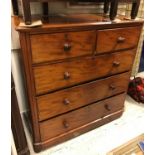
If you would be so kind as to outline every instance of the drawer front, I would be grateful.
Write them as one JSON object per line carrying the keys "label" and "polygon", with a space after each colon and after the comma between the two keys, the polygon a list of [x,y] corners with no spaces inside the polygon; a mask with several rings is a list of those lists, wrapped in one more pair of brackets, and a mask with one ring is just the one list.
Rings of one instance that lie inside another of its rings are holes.
{"label": "drawer front", "polygon": [[119,52],[111,54],[93,57],[87,57],[79,59],[67,61],[62,63],[58,63],[49,65],[35,67],[33,68],[34,74],[36,92],[37,96],[48,92],[51,91],[75,85],[84,82],[107,76],[118,73],[123,72],[130,70],[134,59],[135,54],[135,50],[129,50],[131,51]]}
{"label": "drawer front", "polygon": [[141,27],[128,27],[128,28],[110,29],[108,30],[98,31],[97,44],[97,50],[96,48],[97,53],[111,52],[112,51],[125,49],[129,48],[133,48],[137,46],[139,38],[141,31]]}
{"label": "drawer front", "polygon": [[32,52],[32,62],[35,63],[47,62],[48,61],[57,60],[74,57],[85,55],[90,55],[94,51],[95,43],[95,31],[85,31],[81,32],[72,32],[64,33],[48,34],[32,35],[30,36]]}
{"label": "drawer front", "polygon": [[70,88],[53,93],[41,96],[37,98],[38,110],[39,116],[39,120],[41,121],[49,118],[66,112],[89,104],[113,95],[124,92],[127,89],[130,75],[130,71],[125,73],[121,74],[110,77],[103,79],[95,81],[81,85]]}
{"label": "drawer front", "polygon": [[106,116],[120,110],[124,107],[125,93],[105,100],[103,100],[93,104],[79,109],[68,113],[40,123],[40,126],[41,140],[44,141],[56,136],[60,135],[69,131],[75,129],[93,121]]}

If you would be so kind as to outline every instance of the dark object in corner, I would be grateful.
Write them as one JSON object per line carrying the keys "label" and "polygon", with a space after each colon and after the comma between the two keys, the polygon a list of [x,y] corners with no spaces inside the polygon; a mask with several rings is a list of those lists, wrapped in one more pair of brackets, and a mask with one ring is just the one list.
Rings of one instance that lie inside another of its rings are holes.
{"label": "dark object in corner", "polygon": [[16,95],[15,88],[13,80],[13,77],[11,80],[11,127],[14,139],[17,152],[18,155],[30,155],[29,149],[27,143],[25,134],[23,126],[21,117],[18,105],[18,103]]}
{"label": "dark object in corner", "polygon": [[138,72],[144,72],[144,40],[143,42],[142,53],[141,54],[140,63]]}
{"label": "dark object in corner", "polygon": [[18,2],[17,0],[11,0],[12,4],[13,12],[14,15],[19,15]]}
{"label": "dark object in corner", "polygon": [[140,77],[136,77],[136,79],[134,76],[134,79],[130,81],[128,89],[128,93],[127,91],[128,95],[129,95],[135,100],[138,102],[144,103],[144,79]]}
{"label": "dark object in corner", "polygon": [[140,141],[138,144],[141,150],[144,152],[144,141]]}

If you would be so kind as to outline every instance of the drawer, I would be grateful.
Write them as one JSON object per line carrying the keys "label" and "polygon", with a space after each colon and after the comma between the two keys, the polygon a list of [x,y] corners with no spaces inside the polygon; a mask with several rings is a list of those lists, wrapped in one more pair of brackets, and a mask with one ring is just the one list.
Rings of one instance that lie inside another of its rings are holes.
{"label": "drawer", "polygon": [[112,51],[125,49],[132,48],[136,47],[138,43],[139,38],[141,31],[141,27],[128,27],[126,28],[120,28],[116,29],[102,30],[97,32],[97,50],[96,48],[97,53],[111,52]]}
{"label": "drawer", "polygon": [[30,36],[32,52],[32,62],[35,63],[47,62],[48,61],[57,60],[75,57],[85,55],[90,55],[94,51],[95,45],[95,40],[96,36],[95,31],[84,31],[80,32],[72,32],[64,33],[46,34],[32,35]]}
{"label": "drawer", "polygon": [[103,79],[95,81],[81,85],[66,89],[49,94],[38,97],[37,98],[38,112],[39,116],[39,120],[41,121],[60,114],[70,111],[75,109],[89,104],[113,95],[124,92],[127,89],[130,75],[130,72],[126,72],[118,75],[113,76]]}
{"label": "drawer", "polygon": [[103,100],[93,104],[79,109],[68,113],[40,123],[40,126],[41,140],[44,141],[49,139],[67,132],[82,126],[93,121],[106,116],[120,110],[124,108],[125,93],[122,94],[105,100]]}
{"label": "drawer", "polygon": [[52,91],[71,86],[96,79],[99,78],[130,70],[133,63],[134,58],[135,54],[135,50],[128,50],[130,51],[118,52],[116,53],[93,57],[86,57],[74,60],[70,60],[60,63],[51,64],[42,66],[38,66],[33,68],[35,84],[36,92],[37,95],[39,95]]}

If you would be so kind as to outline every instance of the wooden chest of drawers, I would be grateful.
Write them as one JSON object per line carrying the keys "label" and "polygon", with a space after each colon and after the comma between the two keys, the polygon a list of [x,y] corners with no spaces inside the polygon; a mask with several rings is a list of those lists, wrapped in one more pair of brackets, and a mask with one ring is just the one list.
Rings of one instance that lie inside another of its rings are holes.
{"label": "wooden chest of drawers", "polygon": [[49,147],[67,140],[111,121],[121,116],[124,109],[124,103],[132,66],[134,59],[139,38],[143,24],[143,21],[129,21],[125,22],[114,23],[94,22],[72,23],[56,24],[45,24],[41,27],[33,28],[25,28],[17,27],[18,32],[19,30],[23,62],[25,71],[26,83],[29,102],[31,123],[32,127],[34,149],[37,152]]}

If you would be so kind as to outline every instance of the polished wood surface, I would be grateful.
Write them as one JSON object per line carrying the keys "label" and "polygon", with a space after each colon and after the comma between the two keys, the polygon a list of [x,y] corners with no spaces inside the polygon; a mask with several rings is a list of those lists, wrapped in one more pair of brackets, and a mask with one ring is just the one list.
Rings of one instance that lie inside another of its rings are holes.
{"label": "polished wood surface", "polygon": [[[16,26],[16,29],[20,32],[27,32],[31,34],[41,34],[55,32],[60,32],[79,31],[84,31],[102,29],[100,30],[107,29],[118,28],[127,27],[142,26],[143,24],[143,20],[132,20],[132,21],[125,18],[125,16],[121,15],[118,16],[118,21],[114,22],[109,21],[107,18],[107,16],[102,16],[102,14],[59,14],[57,15],[49,16],[48,18],[46,17],[47,18],[42,17],[42,22],[43,24],[44,25],[33,28],[23,27],[19,26],[19,23],[24,21],[21,18],[15,17],[13,19]],[[40,16],[34,16],[32,21],[36,21],[40,19]]]}
{"label": "polished wood surface", "polygon": [[101,118],[101,117],[97,119],[94,121],[88,123],[84,125],[69,131],[62,134],[58,136],[54,137],[42,142],[37,144],[37,146],[42,148],[43,150],[55,145],[59,144],[68,140],[76,137],[81,135],[82,134],[90,131],[94,129],[110,122],[120,117],[121,117],[122,113],[123,113],[124,109],[122,109],[118,111],[107,116]]}
{"label": "polished wood surface", "polygon": [[138,13],[138,11],[140,4],[140,0],[105,0],[104,3],[104,13],[108,13],[109,9],[110,11],[110,18],[111,20],[115,20],[115,19],[117,15],[118,7],[119,3],[127,3],[132,4],[131,15],[130,13],[131,19],[135,19]]}
{"label": "polished wood surface", "polygon": [[111,0],[110,7],[110,18],[111,20],[115,20],[115,18],[117,14],[118,8],[118,4],[119,0]]}
{"label": "polished wood surface", "polygon": [[36,93],[37,95],[42,94],[55,90],[66,87],[73,86],[73,85],[92,80],[106,76],[112,75],[117,73],[124,72],[130,70],[133,63],[134,58],[135,54],[135,50],[128,50],[130,51],[125,51],[111,54],[93,57],[85,57],[78,59],[74,60],[70,60],[60,63],[52,64],[41,66],[35,67],[33,68],[34,74]]}
{"label": "polished wood surface", "polygon": [[60,114],[67,112],[86,105],[90,103],[95,102],[102,99],[124,92],[125,92],[128,86],[129,79],[130,75],[130,72],[126,72],[128,73],[125,73],[114,76],[99,80],[88,83],[59,91],[58,91],[54,93],[44,95],[37,98],[38,109],[39,119],[41,121]]}
{"label": "polished wood surface", "polygon": [[47,2],[43,2],[42,5],[43,14],[44,16],[48,16],[49,10],[49,6]]}
{"label": "polished wood surface", "polygon": [[21,59],[23,63],[23,68],[25,84],[27,100],[28,100],[28,104],[27,107],[28,107],[30,111],[30,115],[29,124],[31,124],[31,128],[33,129],[31,134],[33,139],[33,144],[36,152],[37,152],[41,151],[41,147],[34,144],[38,144],[40,141],[40,136],[38,120],[38,116],[37,109],[36,100],[34,96],[35,96],[35,88],[33,83],[34,83],[32,75],[31,61],[31,57],[30,50],[31,52],[30,45],[28,38],[28,34],[23,33],[19,33],[21,49]]}
{"label": "polished wood surface", "polygon": [[32,22],[31,16],[31,12],[30,1],[28,0],[22,0],[22,4],[21,2],[23,10],[23,19],[26,25],[30,25]]}
{"label": "polished wood surface", "polygon": [[93,53],[95,46],[96,35],[95,31],[83,31],[79,32],[61,33],[46,34],[34,35],[32,35],[30,36],[32,51],[32,59],[33,63],[37,63],[49,61],[54,60],[58,60],[62,59],[75,57],[85,55],[90,55]]}
{"label": "polished wood surface", "polygon": [[131,17],[131,19],[135,19],[138,13],[138,11],[140,4],[140,0],[135,0],[132,4]]}
{"label": "polished wood surface", "polygon": [[77,110],[71,112],[67,114],[62,115],[44,122],[40,123],[40,128],[42,142],[56,136],[60,135],[74,129],[92,121],[110,114],[120,110],[124,107],[125,94],[121,94],[121,95],[116,96],[109,99],[103,100],[93,104]]}
{"label": "polished wood surface", "polygon": [[[98,31],[97,44],[97,53],[111,52],[112,51],[116,50],[120,50],[132,48],[136,47],[138,42],[141,31],[141,27],[129,27],[125,28],[121,28],[108,30],[104,30]],[[134,35],[131,35],[132,34]]]}
{"label": "polished wood surface", "polygon": [[[123,112],[124,101],[130,74],[135,55],[139,37],[140,30],[142,29],[143,21],[139,20],[127,20],[122,16],[118,22],[108,22],[106,17],[99,15],[90,15],[72,14],[70,15],[65,15],[53,16],[47,20],[43,20],[43,25],[38,27],[33,28],[17,27],[20,35],[21,50],[25,73],[26,84],[30,113],[30,123],[32,127],[33,144],[35,152],[39,152],[44,149],[63,142],[111,121],[121,116]],[[119,37],[119,48],[110,48]],[[15,20],[16,25],[19,25],[19,20]],[[67,55],[63,54],[63,52],[71,52]],[[108,32],[106,37],[103,32]],[[126,38],[124,43],[124,33]],[[72,45],[68,40],[72,40]],[[105,41],[109,40],[109,44]],[[99,46],[101,50],[97,50]]]}

